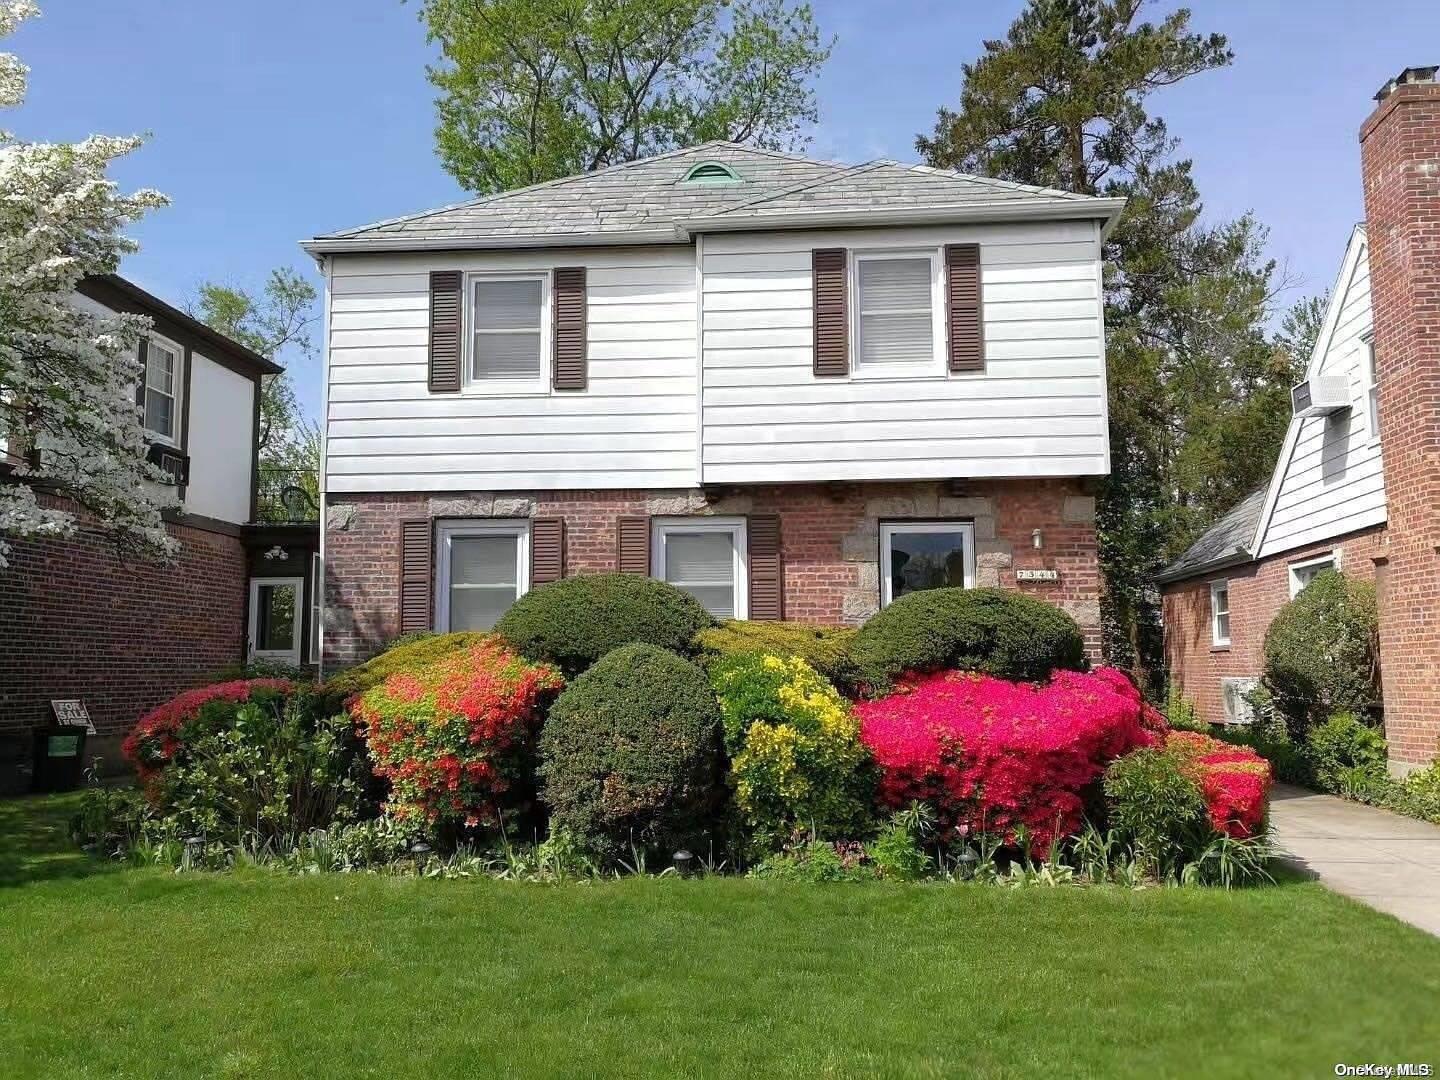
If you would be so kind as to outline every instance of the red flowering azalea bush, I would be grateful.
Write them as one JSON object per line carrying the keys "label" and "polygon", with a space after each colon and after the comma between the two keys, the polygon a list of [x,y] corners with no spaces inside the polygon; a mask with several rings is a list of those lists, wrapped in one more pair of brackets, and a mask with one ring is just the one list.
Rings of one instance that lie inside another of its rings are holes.
{"label": "red flowering azalea bush", "polygon": [[1076,831],[1081,824],[1085,789],[1096,782],[1112,760],[1157,738],[1145,728],[1156,720],[1144,712],[1140,694],[1122,673],[1101,669],[1090,673],[1060,671],[1045,685],[1012,682],[985,675],[951,671],[912,679],[899,684],[898,693],[856,706],[862,736],[881,772],[879,799],[886,807],[900,808],[917,799],[934,806],[944,827],[1002,835],[1012,842],[1022,826],[1038,847]]}
{"label": "red flowering azalea bush", "polygon": [[1182,769],[1196,784],[1204,801],[1210,825],[1217,832],[1239,838],[1252,836],[1262,831],[1267,816],[1272,777],[1270,764],[1248,747],[1236,746],[1195,732],[1177,731],[1169,735],[1165,744],[1166,752],[1176,757]]}
{"label": "red flowering azalea bush", "polygon": [[187,740],[195,734],[195,726],[206,706],[216,702],[242,703],[248,701],[257,691],[284,694],[294,690],[294,684],[286,679],[259,678],[224,682],[183,692],[143,716],[122,743],[122,753],[142,781],[149,783],[175,759]]}
{"label": "red flowering azalea bush", "polygon": [[494,637],[410,672],[397,672],[353,702],[352,713],[364,738],[376,774],[388,780],[391,788],[385,810],[396,820],[426,824],[493,825],[506,795],[529,776],[544,707],[564,683],[556,668],[523,660]]}

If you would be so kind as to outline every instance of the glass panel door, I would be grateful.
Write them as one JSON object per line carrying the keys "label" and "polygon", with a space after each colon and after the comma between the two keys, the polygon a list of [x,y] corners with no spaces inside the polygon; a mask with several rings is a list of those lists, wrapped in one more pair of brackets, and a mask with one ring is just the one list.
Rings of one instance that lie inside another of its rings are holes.
{"label": "glass panel door", "polygon": [[299,666],[301,649],[301,618],[303,607],[303,578],[257,578],[250,581],[249,655],[251,659],[272,659]]}

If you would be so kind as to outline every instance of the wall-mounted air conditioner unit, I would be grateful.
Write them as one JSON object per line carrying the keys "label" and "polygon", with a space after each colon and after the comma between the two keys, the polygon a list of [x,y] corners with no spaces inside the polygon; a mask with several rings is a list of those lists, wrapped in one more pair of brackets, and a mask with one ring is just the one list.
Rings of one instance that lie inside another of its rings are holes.
{"label": "wall-mounted air conditioner unit", "polygon": [[1345,376],[1317,376],[1299,383],[1292,388],[1292,412],[1295,417],[1324,416],[1351,407],[1348,380]]}

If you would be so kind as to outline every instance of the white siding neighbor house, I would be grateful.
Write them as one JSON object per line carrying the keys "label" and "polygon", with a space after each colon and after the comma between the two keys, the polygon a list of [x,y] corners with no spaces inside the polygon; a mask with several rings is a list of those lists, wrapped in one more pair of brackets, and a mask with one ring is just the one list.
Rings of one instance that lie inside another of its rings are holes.
{"label": "white siding neighbor house", "polygon": [[719,615],[854,623],[901,593],[938,584],[1017,585],[1016,569],[1051,569],[1026,586],[1072,610],[1096,641],[1099,615],[1091,484],[1109,471],[1100,246],[1122,203],[886,161],[848,166],[717,142],[306,241],[327,279],[325,427],[326,656],[339,664],[364,658],[402,630],[487,627],[521,591],[562,575],[619,570],[669,578],[696,593]]}

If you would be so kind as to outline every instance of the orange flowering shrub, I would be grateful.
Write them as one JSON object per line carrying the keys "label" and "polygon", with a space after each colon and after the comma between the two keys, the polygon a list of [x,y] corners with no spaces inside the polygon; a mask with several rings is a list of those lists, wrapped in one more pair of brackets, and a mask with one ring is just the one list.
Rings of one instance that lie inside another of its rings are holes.
{"label": "orange flowering shrub", "polygon": [[533,767],[535,742],[546,705],[565,684],[556,667],[524,661],[496,638],[489,638],[414,671],[396,673],[355,700],[351,707],[376,773],[391,783],[386,810],[395,819],[433,825],[447,823],[474,826],[495,824],[505,798]]}
{"label": "orange flowering shrub", "polygon": [[1267,812],[1272,776],[1271,764],[1247,747],[1235,746],[1203,734],[1185,731],[1172,731],[1166,739],[1165,750],[1179,760],[1182,771],[1195,782],[1204,800],[1211,826],[1217,831],[1238,838],[1254,835],[1260,831]]}
{"label": "orange flowering shrub", "polygon": [[294,689],[294,684],[285,679],[258,678],[227,681],[183,692],[143,716],[122,742],[122,754],[135,770],[140,780],[148,784],[176,758],[188,736],[195,734],[195,724],[205,706],[215,702],[245,703],[258,691],[282,696]]}

